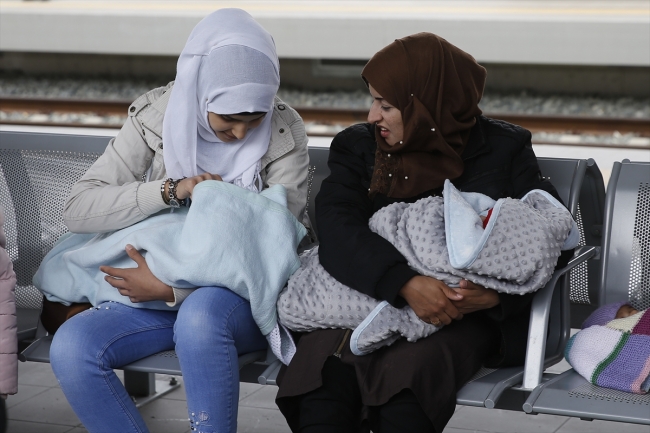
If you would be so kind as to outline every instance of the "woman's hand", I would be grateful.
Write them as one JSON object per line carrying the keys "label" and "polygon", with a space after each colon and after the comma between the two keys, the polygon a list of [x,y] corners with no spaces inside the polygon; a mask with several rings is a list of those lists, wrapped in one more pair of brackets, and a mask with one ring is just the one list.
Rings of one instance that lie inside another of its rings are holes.
{"label": "woman's hand", "polygon": [[481,310],[492,308],[500,303],[500,300],[497,292],[466,280],[461,280],[459,288],[454,288],[453,291],[458,294],[462,295],[462,299],[458,300],[452,299],[450,297],[452,303],[461,313],[466,314]]}
{"label": "woman's hand", "polygon": [[[185,178],[178,182],[176,189],[176,197],[179,199],[191,198],[194,187],[199,183],[208,180],[213,180],[222,181],[221,175],[215,174],[204,173],[190,178]],[[165,185],[165,191],[168,196],[168,185]]]}
{"label": "woman's hand", "polygon": [[159,300],[170,302],[174,302],[174,296],[172,287],[165,284],[153,275],[148,266],[143,256],[131,245],[127,245],[125,249],[129,257],[138,264],[136,268],[123,269],[106,266],[100,266],[99,270],[107,274],[104,278],[109,284],[117,289],[124,296],[128,297],[131,302],[135,303]]}
{"label": "woman's hand", "polygon": [[402,288],[399,293],[408,303],[420,319],[428,323],[438,326],[451,323],[452,320],[458,320],[462,318],[462,314],[452,301],[460,301],[463,296],[452,289],[442,282],[434,278],[423,276],[417,276],[410,279]]}

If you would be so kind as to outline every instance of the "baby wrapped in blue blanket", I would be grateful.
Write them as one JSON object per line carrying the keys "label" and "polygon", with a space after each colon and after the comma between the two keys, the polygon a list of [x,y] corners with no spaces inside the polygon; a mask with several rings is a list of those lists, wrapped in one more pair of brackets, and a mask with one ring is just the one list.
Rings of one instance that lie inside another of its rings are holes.
{"label": "baby wrapped in blue blanket", "polygon": [[133,303],[104,280],[104,274],[98,269],[102,265],[123,268],[134,267],[135,263],[125,254],[125,245],[130,244],[142,252],[152,273],[167,285],[180,288],[219,286],[228,288],[250,302],[254,319],[264,335],[287,335],[278,330],[276,304],[277,296],[289,277],[300,265],[296,249],[306,230],[287,208],[286,191],[282,185],[276,185],[258,194],[225,182],[203,181],[194,188],[192,207],[179,209],[172,213],[165,211],[124,229],[104,234],[65,234],[46,256],[34,277],[34,285],[42,291],[48,300],[68,304],[74,302],[89,302],[94,306],[106,301],[118,302],[137,308],[166,309],[179,309],[160,301]]}

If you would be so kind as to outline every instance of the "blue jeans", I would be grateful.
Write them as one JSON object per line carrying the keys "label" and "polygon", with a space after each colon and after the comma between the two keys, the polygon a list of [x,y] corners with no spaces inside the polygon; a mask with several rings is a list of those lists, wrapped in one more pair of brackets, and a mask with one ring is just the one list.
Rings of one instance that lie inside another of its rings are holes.
{"label": "blue jeans", "polygon": [[268,344],[253,319],[249,303],[228,289],[217,287],[204,287],[193,292],[182,304],[178,312],[139,309],[113,302],[108,302],[76,315],[61,326],[54,336],[50,353],[51,365],[65,395],[75,412],[89,432],[148,432],[148,428],[113,369],[161,351],[175,349],[179,359],[185,385],[190,423],[198,433],[236,432],[239,391],[238,355],[265,349]]}

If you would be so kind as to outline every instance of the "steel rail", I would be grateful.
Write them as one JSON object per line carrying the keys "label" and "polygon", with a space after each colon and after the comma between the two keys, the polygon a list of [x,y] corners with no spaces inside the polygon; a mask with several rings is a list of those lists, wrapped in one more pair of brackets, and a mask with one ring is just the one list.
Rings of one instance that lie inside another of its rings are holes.
{"label": "steel rail", "polygon": [[[489,117],[519,125],[533,132],[562,132],[575,134],[634,133],[644,136],[650,136],[650,119],[582,116],[541,115],[535,114],[485,113]],[[0,97],[0,111],[20,111],[32,113],[92,113],[98,115],[126,115],[131,101],[119,100],[56,99],[50,98],[40,98]],[[366,121],[368,110],[360,109],[326,108],[312,107],[294,107],[302,117],[305,122],[312,122],[328,125],[340,125],[345,126]],[[37,122],[5,121],[1,123],[26,124],[34,124]],[[66,126],[91,126],[87,124],[77,123],[75,124],[66,124]],[[51,124],[47,122],[38,122],[43,126]]]}

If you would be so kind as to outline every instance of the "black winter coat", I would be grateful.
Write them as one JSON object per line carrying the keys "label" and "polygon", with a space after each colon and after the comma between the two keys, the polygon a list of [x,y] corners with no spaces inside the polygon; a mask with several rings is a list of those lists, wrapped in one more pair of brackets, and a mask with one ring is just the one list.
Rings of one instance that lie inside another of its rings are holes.
{"label": "black winter coat", "polygon": [[[454,412],[457,391],[483,366],[524,365],[531,296],[499,294],[500,304],[491,309],[468,314],[425,339],[410,343],[403,339],[365,356],[355,356],[350,352],[345,330],[339,329],[319,330],[300,335],[298,349],[289,366],[281,368],[278,378],[279,390],[276,402],[293,430],[297,432],[304,416],[302,401],[312,391],[322,386],[326,377],[330,389],[348,389],[347,377],[325,369],[326,361],[336,352],[342,367],[352,371],[364,406],[370,408],[384,405],[395,395],[405,389],[410,389],[438,432],[442,431]],[[441,193],[441,189],[427,192],[416,197],[396,200],[377,194],[372,200],[368,195],[375,158],[376,145],[372,125],[360,124],[348,128],[337,135],[331,144],[328,163],[331,173],[323,182],[316,198],[316,215],[320,240],[319,259],[325,269],[339,281],[357,290],[400,307],[407,303],[398,293],[402,286],[417,273],[410,269],[405,258],[387,240],[369,230],[368,221],[377,210],[396,201],[413,202],[423,197]],[[495,200],[506,197],[520,198],[533,189],[543,189],[559,199],[553,184],[542,178],[532,147],[530,132],[517,126],[480,116],[470,135],[469,141],[462,155],[465,167],[461,177],[452,181],[460,191],[484,193]],[[566,263],[568,253],[559,259]]]}
{"label": "black winter coat", "polygon": [[[320,241],[319,258],[324,268],[340,282],[377,299],[385,300],[397,307],[405,306],[407,302],[397,294],[407,281],[418,274],[408,266],[407,261],[391,243],[369,229],[368,222],[371,216],[382,207],[398,201],[411,202],[430,195],[440,195],[441,189],[430,191],[409,199],[392,199],[380,194],[370,200],[368,193],[374,166],[376,146],[372,124],[359,124],[346,129],[336,136],[331,145],[328,164],[332,173],[323,182],[316,199],[316,216]],[[451,182],[461,191],[482,193],[496,200],[507,197],[520,198],[533,189],[542,189],[561,200],[552,184],[542,177],[532,148],[530,132],[518,126],[479,115],[462,156],[465,167],[462,176]],[[523,364],[527,336],[529,309],[532,295],[516,295],[500,294],[500,305],[482,312],[499,324],[502,334],[502,348],[488,361],[490,365]],[[565,253],[560,261],[566,262],[568,258]]]}

